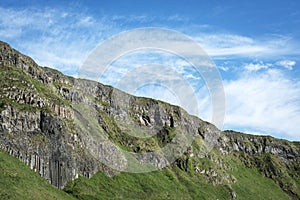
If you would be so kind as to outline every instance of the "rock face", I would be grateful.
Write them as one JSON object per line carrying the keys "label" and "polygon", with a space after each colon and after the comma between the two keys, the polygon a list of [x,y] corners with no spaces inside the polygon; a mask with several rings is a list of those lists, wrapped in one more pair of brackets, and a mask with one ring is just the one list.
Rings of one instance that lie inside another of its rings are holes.
{"label": "rock face", "polygon": [[63,187],[67,181],[76,178],[80,174],[89,177],[101,168],[96,160],[89,156],[87,151],[80,147],[78,147],[79,140],[76,136],[68,132],[67,128],[61,118],[45,112],[37,111],[32,112],[24,111],[20,111],[8,105],[6,109],[1,112],[0,119],[1,148],[18,158],[24,162],[55,186],[59,188]]}
{"label": "rock face", "polygon": [[272,154],[277,156],[284,162],[288,164],[297,160],[300,154],[299,143],[297,142],[292,143],[285,140],[280,140],[273,138],[269,136],[258,136],[250,135],[239,133],[232,131],[225,131],[219,139],[219,146],[220,146],[219,150],[224,154],[228,154],[234,151],[239,151],[247,153],[249,155]]}
{"label": "rock face", "polygon": [[[55,70],[45,67],[40,67],[30,58],[13,49],[6,43],[0,41],[0,147],[25,163],[56,187],[63,188],[69,180],[75,180],[79,175],[89,177],[100,170],[112,176],[119,170],[130,171],[129,158],[122,149],[134,153],[132,157],[142,164],[149,164],[160,169],[174,161],[179,166],[184,170],[188,170],[190,161],[193,157],[210,159],[223,171],[230,168],[221,158],[210,153],[212,149],[224,156],[240,151],[248,156],[257,156],[265,154],[271,154],[277,157],[284,163],[285,167],[294,166],[299,161],[300,149],[299,143],[294,143],[269,137],[254,136],[228,131],[222,132],[212,125],[196,117],[190,115],[179,107],[151,99],[135,97],[111,87],[93,81],[78,79],[66,76]],[[235,178],[225,173],[211,169],[203,169],[201,165],[193,162],[195,172],[206,176],[214,185],[235,182]],[[161,151],[162,147],[167,146],[172,143],[173,148]],[[192,140],[196,141],[201,145],[196,148]],[[232,191],[232,198],[237,199],[236,195]],[[299,168],[295,167],[297,173]]]}

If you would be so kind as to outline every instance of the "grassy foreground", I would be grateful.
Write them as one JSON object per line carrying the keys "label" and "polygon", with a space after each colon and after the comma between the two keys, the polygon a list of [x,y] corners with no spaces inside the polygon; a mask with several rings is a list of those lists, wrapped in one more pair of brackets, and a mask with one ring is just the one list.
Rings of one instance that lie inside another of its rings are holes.
{"label": "grassy foreground", "polygon": [[18,199],[22,200],[29,199],[57,199],[61,200],[68,199],[74,199],[72,196],[54,187],[23,163],[16,158],[11,156],[2,150],[0,150],[0,200],[11,199]]}
{"label": "grassy foreground", "polygon": [[214,186],[206,181],[202,176],[184,171],[175,166],[158,171],[142,174],[119,173],[116,177],[110,178],[100,171],[90,179],[82,177],[68,183],[67,187],[62,191],[57,189],[52,186],[45,180],[23,163],[17,159],[0,150],[0,199],[96,199],[232,199],[232,190],[239,199],[290,199],[273,180],[265,177],[255,169],[248,168],[240,163],[231,163],[232,167],[231,174],[237,179],[236,183],[229,185],[220,185]]}
{"label": "grassy foreground", "polygon": [[232,174],[237,178],[237,182],[231,185],[218,185],[214,186],[208,183],[202,178],[196,175],[193,175],[188,172],[183,171],[177,167],[167,168],[161,171],[156,171],[143,174],[135,174],[121,173],[111,179],[101,172],[99,172],[90,179],[83,177],[81,177],[76,180],[69,183],[65,190],[67,192],[80,199],[220,199],[232,199],[232,192],[234,191],[238,199],[245,199],[254,200],[261,199],[265,200],[269,199],[271,200],[278,199],[282,200],[286,199],[290,199],[288,195],[282,191],[280,187],[272,180],[263,176],[255,169],[246,168],[241,165],[236,165],[234,170],[232,170]]}

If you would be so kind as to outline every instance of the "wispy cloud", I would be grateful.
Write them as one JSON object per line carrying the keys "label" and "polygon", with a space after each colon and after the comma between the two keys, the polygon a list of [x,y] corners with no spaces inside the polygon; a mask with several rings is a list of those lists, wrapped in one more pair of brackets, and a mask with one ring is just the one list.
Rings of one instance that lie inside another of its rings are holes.
{"label": "wispy cloud", "polygon": [[16,48],[34,58],[40,65],[44,65],[54,67],[68,73],[68,72],[75,75],[79,67],[87,56],[88,52],[92,50],[100,41],[109,36],[107,30],[111,31],[112,34],[119,32],[114,27],[110,21],[105,18],[100,19],[96,19],[92,16],[88,14],[75,12],[71,10],[65,10],[48,8],[40,9],[22,9],[24,10],[2,8],[0,7],[1,16],[0,17],[0,38],[10,43]]}
{"label": "wispy cloud", "polygon": [[176,15],[172,15],[167,17],[167,21],[172,21],[175,22],[173,21],[178,22],[186,22],[190,20],[188,18],[178,14],[174,14]]}
{"label": "wispy cloud", "polygon": [[[0,37],[9,40],[27,37],[31,35],[35,35],[35,42],[44,45],[44,48],[40,48],[39,51],[45,49],[47,44],[52,44],[51,49],[56,44],[69,44],[71,40],[78,45],[71,48],[65,49],[69,45],[57,45],[65,52],[78,51],[82,52],[91,50],[94,46],[107,37],[122,31],[117,22],[127,23],[136,22],[142,23],[154,21],[157,16],[148,16],[144,15],[136,16],[135,15],[129,16],[118,15],[110,16],[105,16],[96,19],[87,13],[70,10],[63,10],[51,8],[37,9],[27,9],[23,10],[0,8],[1,15],[0,20],[1,27],[0,30]],[[289,44],[291,38],[287,36],[271,36],[267,38],[260,39],[244,36],[232,34],[217,34],[208,32],[197,36],[197,33],[191,33],[209,55],[217,57],[222,56],[236,56],[269,55],[291,53],[296,52]],[[179,22],[183,20],[188,21],[185,17],[178,15],[174,15],[167,17],[167,21],[169,20]],[[62,56],[61,52],[56,52],[58,58]],[[75,59],[79,56],[76,55],[68,59]],[[33,54],[38,59],[37,50]],[[55,64],[64,65],[63,62]],[[52,64],[47,61],[46,64]],[[27,50],[24,46],[22,49]]]}
{"label": "wispy cloud", "polygon": [[262,63],[264,62],[260,62],[258,63],[250,63],[245,65],[245,69],[249,71],[258,71],[263,69],[267,69],[272,65],[268,63],[266,64]]}
{"label": "wispy cloud", "polygon": [[155,16],[141,15],[112,15],[114,16],[109,16],[110,20],[115,21],[121,21],[123,23],[142,23],[151,22],[155,20],[156,18]]}
{"label": "wispy cloud", "polygon": [[[81,12],[76,11],[71,8],[63,10],[58,8],[28,9],[12,9],[0,7],[0,37],[9,42],[17,48],[34,58],[40,64],[55,67],[65,72],[75,74],[79,67],[93,48],[103,40],[126,29],[135,28],[133,24],[148,24],[155,20],[158,24],[162,22],[156,19],[158,16],[136,15],[125,16],[121,15],[95,17],[83,11]],[[279,35],[274,35],[261,39],[245,36],[233,34],[220,34],[212,33],[208,30],[204,30],[202,34],[194,33],[190,33],[209,55],[214,57],[214,59],[242,56],[246,57],[253,56],[271,56],[291,54],[298,52],[290,43],[291,37]],[[180,24],[181,21],[188,21],[188,18],[178,15],[173,15],[166,17],[166,21],[172,21],[172,24],[176,23]],[[293,65],[293,63],[282,62],[277,65],[282,65],[290,69]],[[191,27],[195,25],[190,24]]]}
{"label": "wispy cloud", "polygon": [[225,57],[225,59],[231,57],[274,57],[280,55],[293,54],[297,54],[296,47],[293,45],[291,43],[292,38],[288,36],[277,35],[273,35],[263,38],[253,38],[245,36],[230,34],[217,34],[205,33],[195,37],[196,39],[208,54],[216,59]]}
{"label": "wispy cloud", "polygon": [[219,70],[220,69],[225,72],[226,72],[230,69],[229,68],[228,66],[220,65],[222,66],[217,66]]}
{"label": "wispy cloud", "polygon": [[280,70],[273,69],[269,69],[266,71],[258,74],[248,73],[244,73],[239,79],[226,81],[224,83],[227,104],[226,108],[227,112],[226,116],[225,127],[234,127],[239,129],[257,131],[286,138],[300,139],[300,135],[298,131],[300,127],[299,123],[300,119],[300,82],[295,82],[288,79]]}
{"label": "wispy cloud", "polygon": [[293,70],[293,67],[296,65],[296,61],[290,60],[282,60],[277,62],[276,63],[276,64],[290,70]]}

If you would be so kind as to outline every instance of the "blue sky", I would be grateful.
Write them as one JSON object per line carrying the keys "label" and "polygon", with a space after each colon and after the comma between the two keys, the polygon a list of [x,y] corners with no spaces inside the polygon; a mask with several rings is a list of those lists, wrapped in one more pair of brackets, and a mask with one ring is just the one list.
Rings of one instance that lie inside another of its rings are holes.
{"label": "blue sky", "polygon": [[[149,27],[158,27],[172,29],[187,35],[197,42],[205,50],[215,63],[222,75],[226,98],[226,114],[223,129],[232,129],[249,133],[270,135],[291,140],[300,140],[300,14],[300,2],[296,0],[284,1],[233,1],[180,1],[160,0],[94,1],[90,0],[82,1],[32,1],[0,0],[0,39],[9,43],[15,48],[35,59],[41,66],[48,66],[58,69],[68,75],[77,76],[80,67],[91,51],[100,43],[118,33],[136,28]],[[185,69],[186,63],[182,60],[162,53],[152,52],[141,52],[120,58],[114,63],[111,71],[99,81],[117,86],[117,80],[134,66],[151,62],[176,66],[179,72],[188,74],[188,83],[192,85],[198,95],[199,117],[209,121],[211,117],[211,102],[205,83],[199,84],[199,78],[194,72]],[[134,94],[150,96],[168,101],[175,104],[179,104],[171,91],[166,91],[155,86],[147,86]]]}

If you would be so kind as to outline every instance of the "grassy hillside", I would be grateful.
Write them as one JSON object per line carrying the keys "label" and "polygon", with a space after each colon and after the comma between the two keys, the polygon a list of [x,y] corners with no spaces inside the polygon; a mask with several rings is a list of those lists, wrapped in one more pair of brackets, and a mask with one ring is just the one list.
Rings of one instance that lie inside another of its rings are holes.
{"label": "grassy hillside", "polygon": [[5,152],[0,149],[0,200],[9,199],[23,199],[21,200],[30,199],[57,199],[61,200],[68,199],[74,199],[73,197],[58,189],[49,184],[46,180],[41,177],[27,166],[16,158],[11,156]]}
{"label": "grassy hillside", "polygon": [[247,168],[241,163],[231,162],[233,169],[229,172],[237,179],[236,183],[229,185],[218,185],[214,186],[206,181],[204,177],[181,169],[175,165],[164,169],[165,170],[141,174],[121,173],[111,179],[100,171],[90,179],[82,177],[68,183],[67,187],[62,191],[55,188],[19,160],[0,150],[0,199],[95,199],[231,199],[233,190],[239,199],[289,199],[289,196],[281,190],[281,188],[270,179],[265,177],[255,169]]}
{"label": "grassy hillside", "polygon": [[232,168],[229,173],[236,178],[236,182],[233,184],[223,184],[215,186],[205,180],[205,176],[184,171],[178,167],[174,165],[161,171],[156,171],[143,174],[135,174],[121,173],[111,179],[101,172],[99,172],[90,179],[83,177],[81,177],[74,181],[69,182],[65,190],[66,192],[71,194],[80,199],[221,199],[232,199],[234,193],[238,199],[247,199],[251,200],[264,199],[278,199],[282,200],[291,198],[272,180],[265,177],[257,170],[245,167],[242,163],[237,163],[231,162]]}

